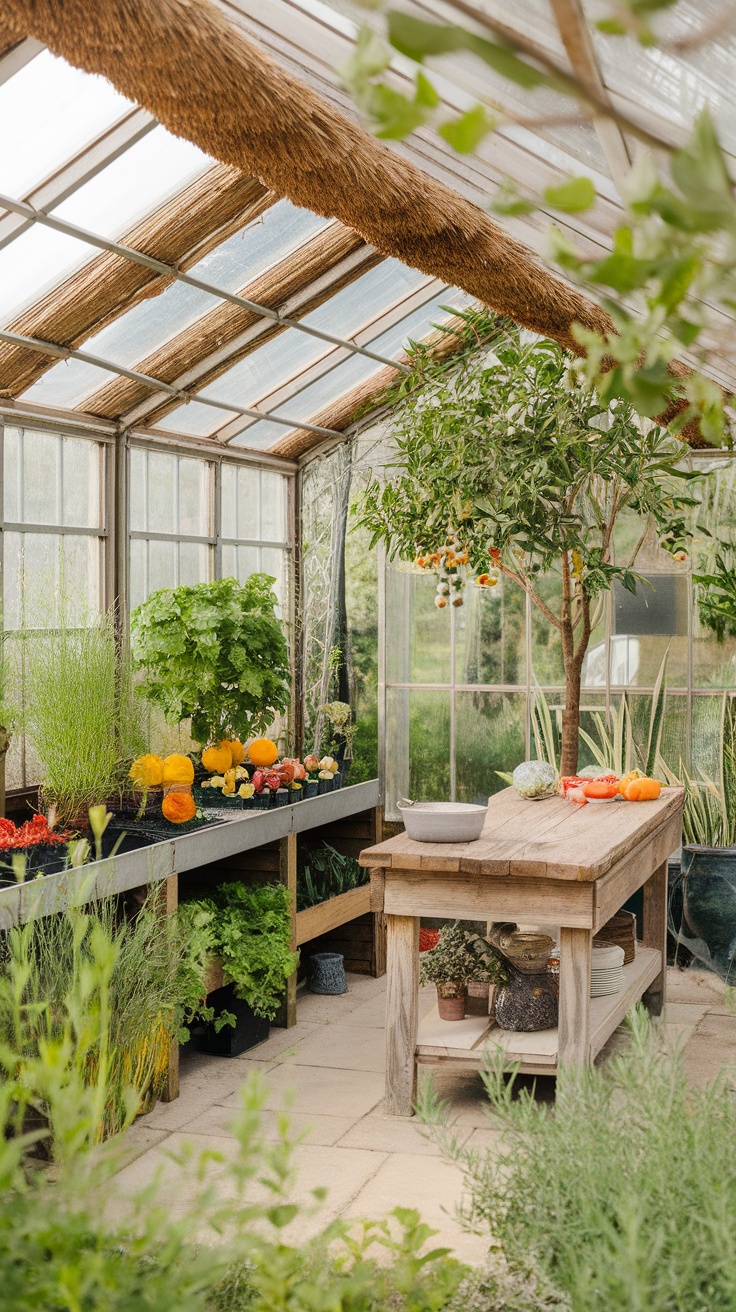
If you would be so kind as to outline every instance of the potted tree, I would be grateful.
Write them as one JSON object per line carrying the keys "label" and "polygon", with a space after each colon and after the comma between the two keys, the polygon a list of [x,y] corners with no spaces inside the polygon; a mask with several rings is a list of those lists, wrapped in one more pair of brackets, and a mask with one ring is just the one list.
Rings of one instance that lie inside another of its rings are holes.
{"label": "potted tree", "polygon": [[[684,444],[661,427],[639,419],[625,401],[604,402],[572,371],[572,359],[549,340],[526,341],[519,329],[486,315],[468,320],[468,341],[460,356],[446,362],[419,348],[413,355],[413,376],[402,381],[391,424],[396,451],[386,480],[375,476],[364,494],[359,518],[376,542],[383,541],[390,553],[438,575],[437,609],[461,605],[466,581],[493,588],[502,574],[523,589],[536,609],[558,633],[565,678],[565,705],[562,717],[560,773],[571,776],[577,769],[581,676],[600,596],[617,580],[634,593],[638,580],[631,567],[613,560],[613,534],[621,514],[631,510],[654,524],[660,545],[681,561],[690,539],[688,480],[699,476],[679,468]],[[552,596],[545,575],[552,575],[558,582]]]}
{"label": "potted tree", "polygon": [[420,960],[420,976],[422,983],[433,983],[437,989],[438,1010],[441,1020],[458,1021],[464,1019],[466,1012],[466,987],[469,981],[478,971],[478,959],[472,952],[469,946],[467,934],[457,922],[442,927],[436,946],[422,954]]}
{"label": "potted tree", "polygon": [[131,648],[135,668],[143,672],[142,695],[161,710],[166,720],[174,724],[190,718],[192,737],[204,746],[227,740],[240,740],[265,731],[277,715],[288,710],[291,690],[289,655],[282,627],[275,613],[277,600],[272,587],[274,579],[264,574],[251,574],[243,585],[233,578],[154,592],[131,616]]}

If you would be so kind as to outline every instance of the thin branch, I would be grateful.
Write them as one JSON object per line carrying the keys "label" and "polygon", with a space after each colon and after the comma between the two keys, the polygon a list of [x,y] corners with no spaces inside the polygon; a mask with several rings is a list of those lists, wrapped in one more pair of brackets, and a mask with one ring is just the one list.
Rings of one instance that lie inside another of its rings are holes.
{"label": "thin branch", "polygon": [[558,629],[562,628],[562,621],[555,615],[534,590],[533,586],[523,573],[516,573],[499,561],[495,565],[502,573],[521,586],[546,619]]}

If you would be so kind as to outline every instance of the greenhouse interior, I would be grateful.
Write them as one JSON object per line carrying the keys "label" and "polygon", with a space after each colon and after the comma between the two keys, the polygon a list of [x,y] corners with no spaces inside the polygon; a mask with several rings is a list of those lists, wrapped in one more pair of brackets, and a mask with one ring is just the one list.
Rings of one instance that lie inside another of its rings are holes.
{"label": "greenhouse interior", "polygon": [[0,410],[3,602],[0,659],[0,1275],[6,1312],[732,1312],[736,1305],[736,403],[736,7],[715,0],[250,0],[2,0],[0,12]]}

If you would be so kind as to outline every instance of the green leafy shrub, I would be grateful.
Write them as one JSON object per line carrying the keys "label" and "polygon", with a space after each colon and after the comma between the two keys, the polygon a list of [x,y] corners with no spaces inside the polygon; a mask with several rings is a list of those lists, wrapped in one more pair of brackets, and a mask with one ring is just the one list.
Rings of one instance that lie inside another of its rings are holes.
{"label": "green leafy shrub", "polygon": [[300,911],[361,886],[369,881],[369,871],[359,866],[355,858],[341,854],[326,842],[310,849],[303,846],[299,848],[297,875],[297,910]]}
{"label": "green leafy shrub", "polygon": [[459,1142],[430,1089],[423,1096],[422,1115],[442,1126],[436,1134],[450,1156],[463,1167],[470,1200],[463,1212],[469,1225],[487,1227],[514,1267],[538,1271],[570,1299],[573,1312],[685,1312],[732,1312],[736,1282],[736,1101],[724,1075],[702,1089],[688,1086],[679,1052],[664,1052],[641,1008],[630,1014],[631,1043],[626,1051],[599,1066],[559,1072],[555,1107],[536,1101],[532,1088],[515,1089],[504,1070],[501,1053],[491,1060],[483,1076],[489,1096],[491,1123],[503,1131],[500,1146],[475,1151]]}
{"label": "green leafy shrub", "polygon": [[131,616],[132,653],[136,668],[143,671],[142,695],[161,710],[166,720],[173,724],[191,717],[193,737],[202,744],[227,737],[245,737],[265,731],[278,713],[288,710],[291,684],[288,649],[281,625],[275,613],[276,597],[272,589],[273,577],[252,573],[243,586],[233,578],[154,592]]}
{"label": "green leafy shrub", "polygon": [[211,945],[222,966],[226,982],[234,982],[236,996],[245,1000],[257,1015],[273,1019],[281,1002],[286,981],[297,967],[299,955],[291,951],[291,895],[284,884],[251,885],[232,882],[220,884],[210,898],[196,899],[186,904],[184,924],[191,924],[193,916],[203,911],[210,914]]}

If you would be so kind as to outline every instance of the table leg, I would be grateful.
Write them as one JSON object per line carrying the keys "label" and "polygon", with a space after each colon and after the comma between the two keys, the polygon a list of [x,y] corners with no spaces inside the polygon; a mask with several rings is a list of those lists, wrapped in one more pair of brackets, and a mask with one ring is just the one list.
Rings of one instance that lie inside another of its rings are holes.
{"label": "table leg", "polygon": [[662,1015],[666,1001],[667,931],[668,862],[664,861],[653,873],[643,887],[643,916],[642,941],[644,946],[657,949],[661,954],[661,970],[645,993],[642,1000],[652,1016]]}
{"label": "table leg", "polygon": [[558,1029],[558,1066],[580,1066],[590,1062],[590,994],[592,933],[589,929],[571,928],[561,928],[560,935],[559,1024]]}
{"label": "table leg", "polygon": [[406,1117],[413,1115],[416,1096],[416,1048],[418,1025],[419,949],[419,917],[387,915],[387,980],[385,1114]]}

